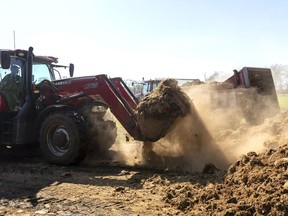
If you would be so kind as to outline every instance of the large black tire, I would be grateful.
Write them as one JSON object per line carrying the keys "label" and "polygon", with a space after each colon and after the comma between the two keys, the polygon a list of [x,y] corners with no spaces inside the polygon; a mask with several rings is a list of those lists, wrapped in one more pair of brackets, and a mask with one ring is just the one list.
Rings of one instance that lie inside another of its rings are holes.
{"label": "large black tire", "polygon": [[42,154],[46,157],[48,161],[55,164],[68,165],[76,164],[83,160],[86,156],[87,136],[86,132],[87,128],[84,121],[78,116],[71,112],[64,113],[54,113],[47,117],[43,123],[41,127],[40,134],[40,147],[42,151]]}

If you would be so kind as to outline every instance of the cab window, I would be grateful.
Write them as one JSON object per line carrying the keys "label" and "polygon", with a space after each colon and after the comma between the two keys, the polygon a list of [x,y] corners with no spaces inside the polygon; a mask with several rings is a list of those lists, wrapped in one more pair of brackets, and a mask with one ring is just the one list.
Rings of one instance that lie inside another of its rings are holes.
{"label": "cab window", "polygon": [[43,80],[47,80],[51,81],[51,74],[49,69],[47,65],[45,64],[37,63],[33,63],[33,66],[32,71],[33,69],[32,82],[35,84],[37,84],[43,81]]}

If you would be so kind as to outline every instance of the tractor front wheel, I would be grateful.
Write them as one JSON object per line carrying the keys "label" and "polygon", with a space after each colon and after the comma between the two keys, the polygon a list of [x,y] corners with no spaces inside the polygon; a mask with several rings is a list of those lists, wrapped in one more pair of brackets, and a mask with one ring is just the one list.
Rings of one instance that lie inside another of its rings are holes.
{"label": "tractor front wheel", "polygon": [[68,112],[69,113],[56,113],[52,114],[46,118],[41,127],[40,134],[40,147],[42,151],[42,154],[46,157],[49,162],[57,164],[68,165],[79,163],[86,155],[86,144],[85,137],[86,139],[85,130],[85,126],[83,122],[80,117],[78,117],[72,113]]}

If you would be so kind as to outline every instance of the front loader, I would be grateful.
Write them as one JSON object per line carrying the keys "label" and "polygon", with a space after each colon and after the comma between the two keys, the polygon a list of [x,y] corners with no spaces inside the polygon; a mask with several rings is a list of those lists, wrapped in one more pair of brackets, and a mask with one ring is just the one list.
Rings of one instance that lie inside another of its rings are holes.
{"label": "front loader", "polygon": [[[132,137],[138,140],[145,140],[140,131],[134,114],[138,101],[125,84],[121,78],[108,78],[105,74],[93,76],[77,77],[72,78],[75,65],[63,66],[57,64],[57,58],[49,56],[34,56],[32,46],[28,51],[24,50],[1,50],[0,87],[0,146],[15,146],[23,144],[35,143],[39,143],[43,154],[50,162],[58,164],[74,164],[79,162],[85,157],[88,150],[95,140],[95,136],[106,136],[112,132],[108,129],[115,130],[115,123],[103,119],[108,108]],[[5,76],[12,75],[11,70],[12,66],[17,66],[19,69],[17,76],[19,76],[19,82],[12,81],[10,85],[4,85],[3,81]],[[56,80],[55,75],[55,69],[60,67],[69,67],[70,78]],[[109,149],[115,140],[116,134],[107,141],[108,144],[98,143],[100,149]],[[106,135],[99,131],[99,125],[102,125],[106,130]],[[16,99],[12,100],[12,95]]]}

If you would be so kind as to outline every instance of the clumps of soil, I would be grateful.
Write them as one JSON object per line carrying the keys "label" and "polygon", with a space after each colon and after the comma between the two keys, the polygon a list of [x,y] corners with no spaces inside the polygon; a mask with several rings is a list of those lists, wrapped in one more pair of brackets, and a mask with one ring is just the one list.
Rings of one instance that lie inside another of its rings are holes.
{"label": "clumps of soil", "polygon": [[194,80],[190,81],[192,82],[187,82],[182,85],[181,87],[183,88],[184,87],[189,87],[197,85],[196,86],[198,85],[205,84],[205,82],[198,80],[200,79],[196,79]]}
{"label": "clumps of soil", "polygon": [[288,209],[288,144],[270,149],[260,154],[253,152],[248,153],[229,167],[226,172],[221,181],[217,182],[213,180],[220,176],[222,171],[211,174],[202,174],[204,179],[210,176],[210,183],[208,180],[205,184],[201,183],[196,183],[192,179],[190,183],[179,183],[175,184],[171,187],[166,188],[166,194],[164,197],[165,202],[177,207],[180,210],[190,215],[208,215],[212,214],[227,215],[287,215]]}
{"label": "clumps of soil", "polygon": [[143,136],[149,141],[156,141],[165,136],[171,126],[179,117],[183,117],[187,115],[190,111],[191,102],[188,96],[178,87],[176,79],[167,79],[160,82],[157,88],[149,94],[144,97],[140,102],[137,107],[136,112],[137,121]]}

